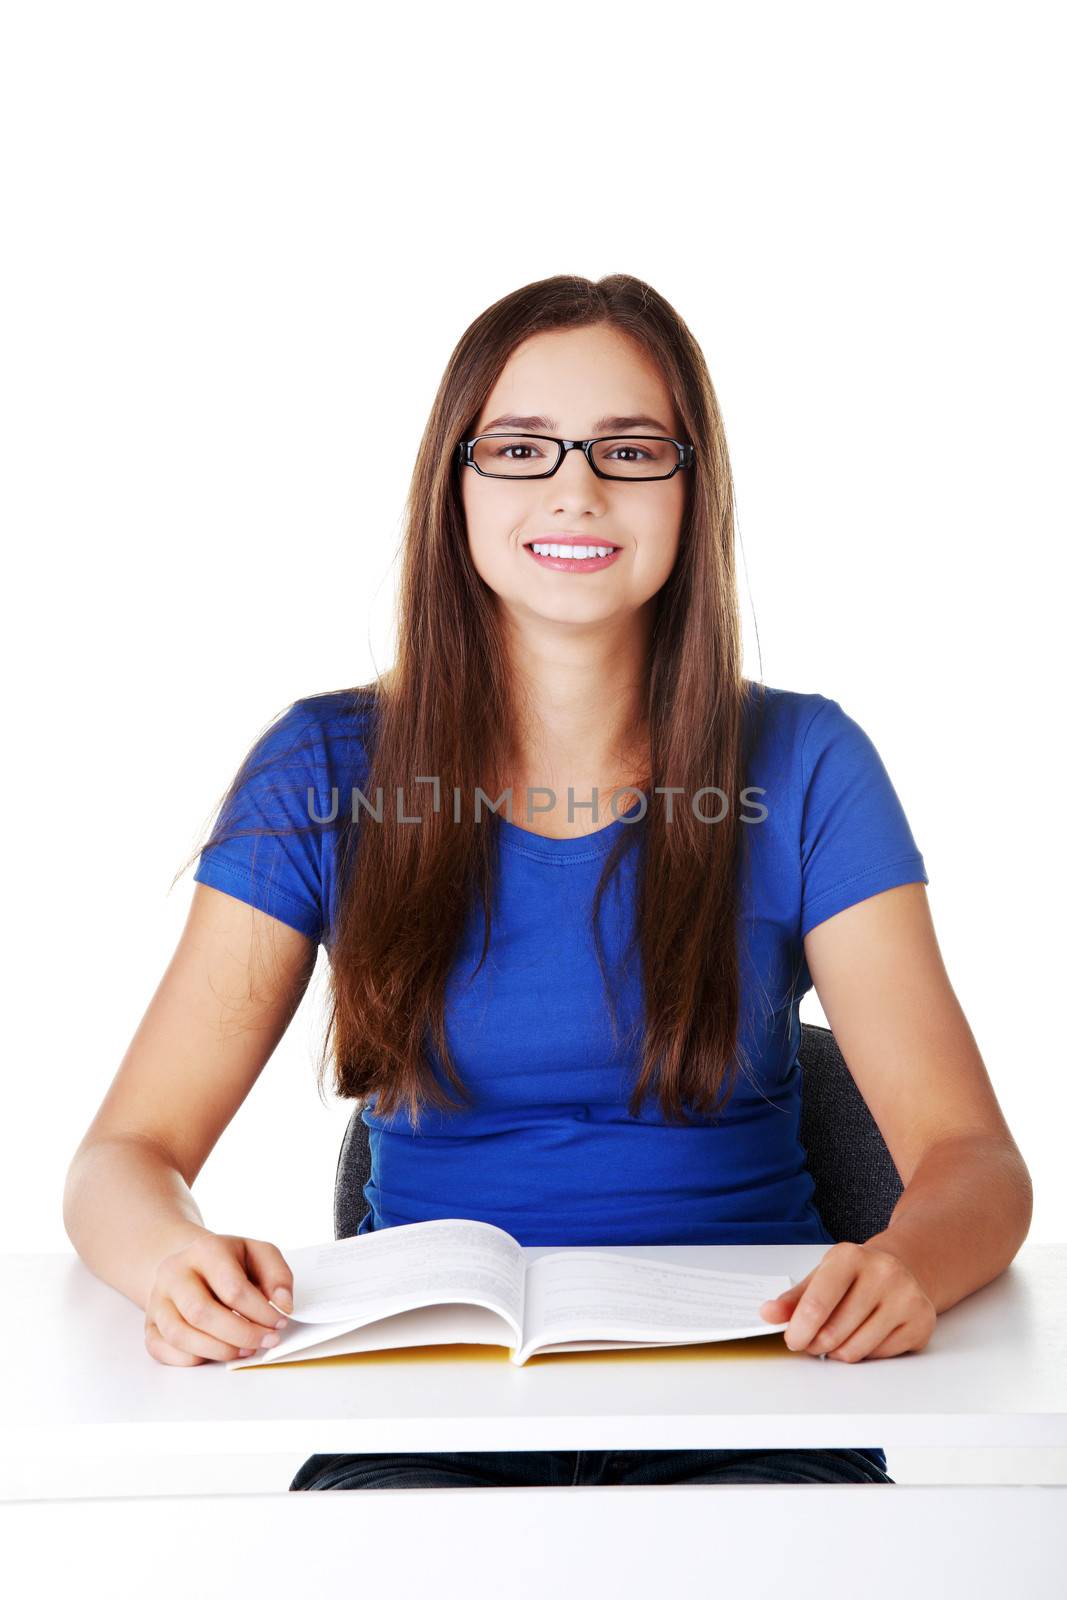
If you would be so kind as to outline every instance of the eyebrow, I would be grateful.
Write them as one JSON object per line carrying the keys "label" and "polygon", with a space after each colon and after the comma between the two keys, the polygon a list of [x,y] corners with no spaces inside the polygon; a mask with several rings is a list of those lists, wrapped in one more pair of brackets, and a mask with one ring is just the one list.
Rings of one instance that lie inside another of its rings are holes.
{"label": "eyebrow", "polygon": [[[655,429],[658,433],[670,436],[672,432],[659,419],[643,414],[603,416],[593,424],[594,436],[645,426]],[[540,415],[503,414],[488,423],[480,430],[483,434],[497,427],[505,427],[519,431],[542,432],[551,433],[558,424],[553,419]]]}

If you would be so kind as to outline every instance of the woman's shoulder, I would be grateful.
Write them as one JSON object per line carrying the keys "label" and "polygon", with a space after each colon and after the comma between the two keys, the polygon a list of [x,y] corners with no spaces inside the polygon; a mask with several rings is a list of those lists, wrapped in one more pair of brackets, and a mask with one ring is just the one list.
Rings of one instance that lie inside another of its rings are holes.
{"label": "woman's shoulder", "polygon": [[378,704],[376,685],[369,685],[320,692],[303,696],[293,701],[275,726],[280,733],[304,736],[304,744],[315,747],[332,762],[362,757],[371,741]]}
{"label": "woman's shoulder", "polygon": [[322,794],[340,782],[358,781],[367,761],[373,715],[373,694],[361,687],[306,694],[292,701],[262,726],[241,764],[232,788],[254,794],[271,793],[282,787],[304,795],[309,784]]}
{"label": "woman's shoulder", "polygon": [[368,727],[378,708],[378,686],[371,684],[319,692],[303,696],[292,702],[287,714],[294,719],[314,723],[333,732],[347,732],[357,728],[362,732]]}
{"label": "woman's shoulder", "polygon": [[910,861],[918,855],[900,800],[874,738],[863,723],[850,714],[838,700],[819,692],[803,692],[753,684],[764,704],[762,730],[752,743],[752,781],[789,798],[794,812],[803,815],[804,826],[811,836],[850,828],[867,846],[882,840]]}
{"label": "woman's shoulder", "polygon": [[836,715],[843,715],[838,702],[819,692],[793,690],[746,678],[744,682],[746,718],[751,719],[753,742],[758,749],[769,744],[779,759],[789,753],[798,764],[810,731],[818,720],[822,724],[832,723]]}

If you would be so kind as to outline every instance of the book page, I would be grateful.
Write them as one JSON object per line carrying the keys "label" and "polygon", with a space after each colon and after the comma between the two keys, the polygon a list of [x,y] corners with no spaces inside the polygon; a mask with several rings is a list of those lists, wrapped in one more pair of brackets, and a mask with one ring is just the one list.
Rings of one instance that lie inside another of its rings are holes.
{"label": "book page", "polygon": [[456,1344],[481,1344],[513,1349],[519,1340],[502,1316],[481,1306],[453,1303],[409,1310],[353,1328],[350,1324],[296,1324],[278,1346],[259,1351],[249,1358],[235,1358],[226,1363],[227,1370],[281,1362],[317,1359],[334,1355],[392,1350],[405,1347]]}
{"label": "book page", "polygon": [[582,1340],[621,1340],[641,1342],[700,1342],[781,1331],[789,1322],[771,1323],[759,1316],[759,1305],[784,1293],[793,1283],[787,1275],[732,1273],[594,1251],[561,1251],[527,1263],[524,1353],[543,1345]]}
{"label": "book page", "polygon": [[289,1316],[290,1324],[325,1324],[323,1338],[341,1323],[351,1328],[416,1307],[452,1302],[471,1302],[503,1315],[519,1336],[522,1325],[525,1267],[522,1247],[507,1232],[490,1224],[463,1219],[440,1219],[398,1226],[324,1244],[282,1251],[293,1272],[293,1308]]}

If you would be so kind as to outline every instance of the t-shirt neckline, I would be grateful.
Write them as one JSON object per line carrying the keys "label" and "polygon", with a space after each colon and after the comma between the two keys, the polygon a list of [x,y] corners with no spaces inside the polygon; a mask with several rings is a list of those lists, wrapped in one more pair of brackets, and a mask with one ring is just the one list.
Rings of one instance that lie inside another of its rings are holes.
{"label": "t-shirt neckline", "polygon": [[555,837],[543,836],[513,823],[503,815],[496,816],[501,844],[526,854],[553,860],[604,855],[608,853],[621,831],[639,825],[642,818],[636,815],[641,804],[639,800],[618,818],[586,835],[574,837]]}

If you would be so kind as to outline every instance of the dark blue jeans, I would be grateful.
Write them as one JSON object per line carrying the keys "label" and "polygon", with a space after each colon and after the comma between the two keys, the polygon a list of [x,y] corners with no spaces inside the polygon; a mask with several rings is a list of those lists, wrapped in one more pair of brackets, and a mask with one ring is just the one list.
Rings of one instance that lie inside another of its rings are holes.
{"label": "dark blue jeans", "polygon": [[399,1453],[315,1454],[302,1464],[289,1486],[290,1490],[348,1490],[413,1487],[536,1486],[702,1483],[813,1483],[842,1482],[893,1483],[892,1479],[859,1450],[843,1449],[682,1449],[602,1451],[488,1451]]}

